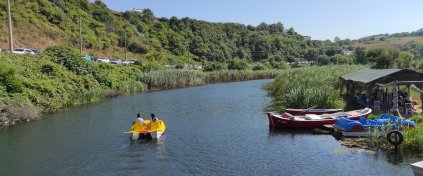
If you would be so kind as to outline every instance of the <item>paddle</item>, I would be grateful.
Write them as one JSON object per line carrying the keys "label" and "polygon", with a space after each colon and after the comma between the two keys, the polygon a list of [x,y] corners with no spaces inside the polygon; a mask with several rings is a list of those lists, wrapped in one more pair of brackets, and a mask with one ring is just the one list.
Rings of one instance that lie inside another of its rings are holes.
{"label": "paddle", "polygon": [[309,108],[305,110],[304,110],[300,113],[297,115],[302,115],[302,114],[311,110],[312,109],[316,108],[318,106],[313,106]]}

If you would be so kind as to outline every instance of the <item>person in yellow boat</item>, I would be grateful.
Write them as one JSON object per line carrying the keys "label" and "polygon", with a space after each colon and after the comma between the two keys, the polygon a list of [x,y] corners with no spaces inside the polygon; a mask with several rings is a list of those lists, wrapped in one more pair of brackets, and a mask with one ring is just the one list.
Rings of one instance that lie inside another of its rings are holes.
{"label": "person in yellow boat", "polygon": [[159,120],[159,119],[155,117],[155,113],[154,115],[152,112],[151,117],[152,122],[155,122]]}
{"label": "person in yellow boat", "polygon": [[135,122],[140,123],[142,123],[144,125],[145,124],[144,120],[141,116],[140,113],[137,113],[137,117],[135,121]]}

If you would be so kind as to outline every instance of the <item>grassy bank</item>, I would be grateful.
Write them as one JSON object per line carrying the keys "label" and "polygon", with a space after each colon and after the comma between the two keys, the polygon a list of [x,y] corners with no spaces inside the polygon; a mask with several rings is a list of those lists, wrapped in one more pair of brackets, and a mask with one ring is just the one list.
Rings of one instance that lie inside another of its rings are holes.
{"label": "grassy bank", "polygon": [[314,106],[321,108],[344,108],[345,104],[344,100],[342,100],[341,93],[339,87],[339,77],[342,75],[353,72],[362,68],[362,66],[350,65],[342,65],[340,66],[308,67],[291,69],[284,71],[277,77],[275,81],[268,85],[267,88],[271,95],[275,97],[277,101],[281,102],[282,106],[293,108],[308,108]]}
{"label": "grassy bank", "polygon": [[211,83],[228,82],[240,81],[262,79],[266,79],[275,78],[279,74],[283,72],[282,70],[263,70],[259,71],[243,70],[225,70],[209,72],[196,71],[192,70],[167,70],[163,71],[154,71],[145,73],[141,73],[137,75],[138,80],[148,85],[150,90],[165,89],[177,88],[186,87],[197,86]]}
{"label": "grassy bank", "polygon": [[89,63],[84,60],[74,51],[68,48],[57,47],[47,50],[43,56],[24,55],[20,55],[5,53],[0,53],[0,107],[1,111],[0,120],[0,126],[7,125],[19,121],[24,121],[32,119],[36,119],[40,117],[40,113],[57,111],[65,107],[98,101],[119,95],[125,94],[129,94],[146,90],[147,86],[143,83],[136,80],[136,74],[141,70],[134,66],[114,66],[102,64]]}

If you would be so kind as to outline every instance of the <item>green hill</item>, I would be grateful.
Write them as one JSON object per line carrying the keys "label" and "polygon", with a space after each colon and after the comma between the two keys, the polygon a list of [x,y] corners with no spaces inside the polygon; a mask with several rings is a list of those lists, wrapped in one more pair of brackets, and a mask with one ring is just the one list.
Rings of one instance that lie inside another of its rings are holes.
{"label": "green hill", "polygon": [[[293,61],[305,55],[309,51],[320,47],[320,42],[314,42],[305,40],[291,28],[285,29],[282,23],[268,25],[264,23],[257,26],[247,26],[235,23],[213,23],[186,18],[179,19],[175,17],[169,18],[156,18],[151,10],[118,12],[110,10],[103,2],[97,1],[91,3],[87,0],[74,1],[60,0],[11,0],[15,47],[21,47],[43,49],[55,45],[64,45],[79,49],[79,18],[81,18],[85,53],[97,56],[108,56],[114,58],[123,58],[125,39],[127,40],[130,57],[145,60],[157,60],[163,63],[180,63],[214,61],[226,61],[237,57],[250,62],[267,60],[286,61]],[[7,48],[6,21],[2,21],[0,26],[3,30],[0,36],[0,47]],[[6,20],[6,10],[0,11],[1,19]],[[0,1],[0,9],[6,9],[4,1]]]}

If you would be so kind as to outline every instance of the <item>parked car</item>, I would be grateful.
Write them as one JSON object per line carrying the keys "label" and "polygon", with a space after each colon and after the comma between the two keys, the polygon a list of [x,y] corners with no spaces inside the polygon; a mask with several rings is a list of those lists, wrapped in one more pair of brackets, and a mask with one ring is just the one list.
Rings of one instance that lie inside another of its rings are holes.
{"label": "parked car", "polygon": [[123,61],[122,60],[122,64],[127,65],[132,64],[131,61],[127,60]]}
{"label": "parked car", "polygon": [[92,62],[93,59],[92,58],[90,55],[85,55],[83,56],[81,57],[89,62]]}
{"label": "parked car", "polygon": [[35,55],[35,53],[30,49],[24,49],[25,53],[26,54],[30,54]]}
{"label": "parked car", "polygon": [[17,48],[13,50],[12,53],[19,54],[26,54],[25,49],[23,48]]}
{"label": "parked car", "polygon": [[32,52],[37,55],[41,55],[42,53],[42,51],[37,49],[33,49]]}
{"label": "parked car", "polygon": [[110,63],[110,60],[106,57],[99,57],[97,60],[97,62],[102,63]]}
{"label": "parked car", "polygon": [[17,48],[13,50],[12,53],[21,54],[31,54],[35,55],[35,54],[32,50],[23,48]]}
{"label": "parked car", "polygon": [[122,64],[122,61],[120,60],[113,60],[109,62],[112,64]]}

